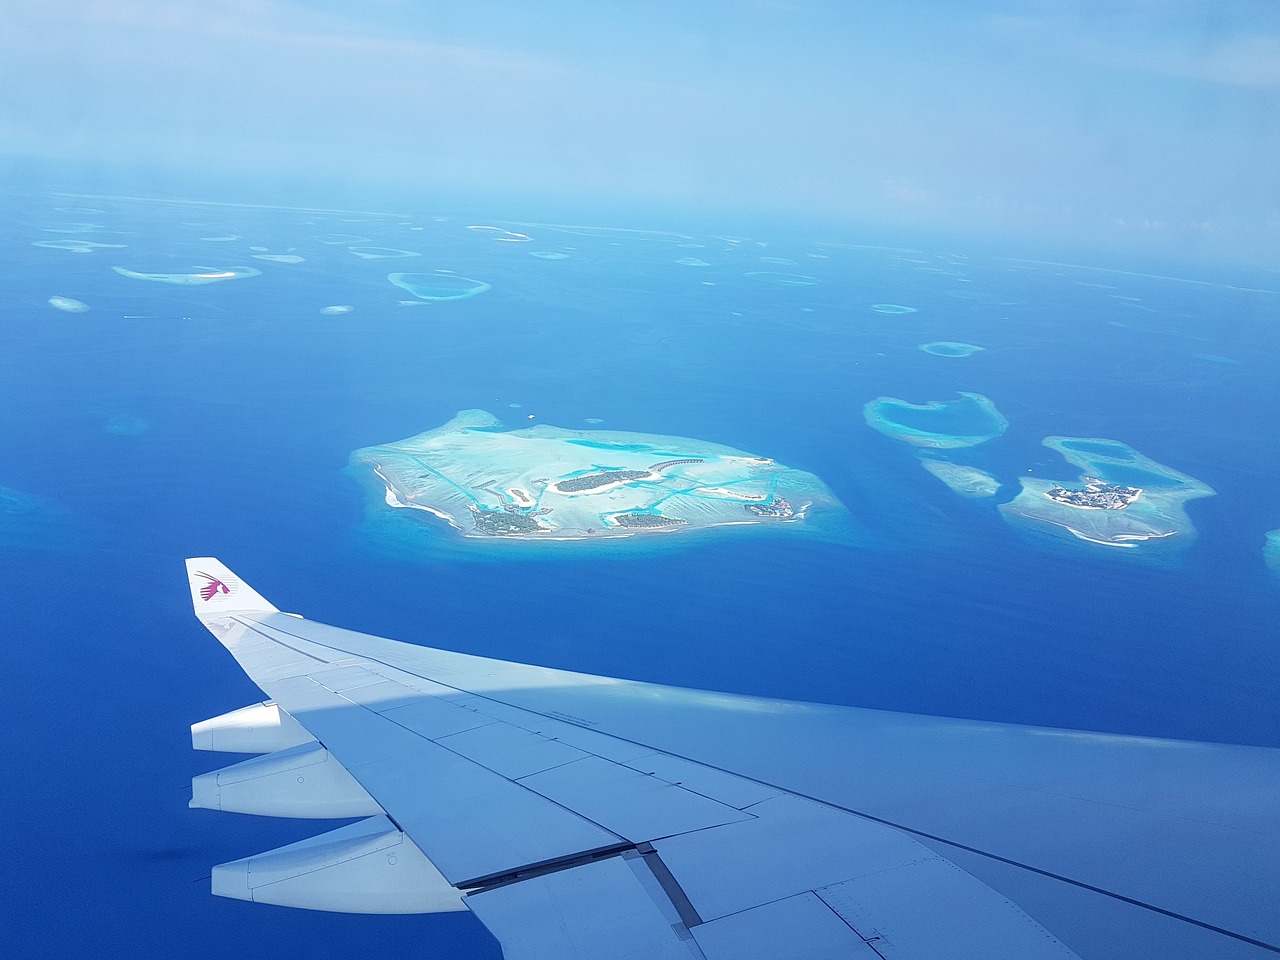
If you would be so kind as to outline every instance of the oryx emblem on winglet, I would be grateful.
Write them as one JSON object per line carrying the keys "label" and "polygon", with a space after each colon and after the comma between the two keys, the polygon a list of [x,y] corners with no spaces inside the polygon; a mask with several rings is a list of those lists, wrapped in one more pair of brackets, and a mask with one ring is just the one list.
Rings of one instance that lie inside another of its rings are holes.
{"label": "oryx emblem on winglet", "polygon": [[227,584],[215,577],[205,572],[197,571],[196,575],[204,578],[209,582],[202,586],[199,592],[202,600],[207,602],[214,598],[218,593],[226,594],[230,594],[230,589]]}

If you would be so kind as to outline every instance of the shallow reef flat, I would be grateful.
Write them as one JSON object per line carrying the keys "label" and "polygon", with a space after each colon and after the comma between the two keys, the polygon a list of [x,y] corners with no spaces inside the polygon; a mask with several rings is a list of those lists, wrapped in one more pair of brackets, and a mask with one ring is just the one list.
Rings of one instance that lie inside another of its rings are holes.
{"label": "shallow reef flat", "polygon": [[74,524],[70,511],[61,503],[39,495],[0,486],[0,550],[17,549],[60,550],[74,543],[83,544],[87,531],[83,526]]}
{"label": "shallow reef flat", "polygon": [[1124,443],[1110,439],[1058,437],[1047,437],[1043,443],[1083,472],[1075,486],[1088,490],[1090,482],[1129,487],[1138,493],[1126,505],[1103,508],[1070,503],[1050,495],[1070,485],[1034,477],[1021,477],[1022,492],[1013,500],[998,507],[1008,523],[1029,532],[1075,543],[1153,552],[1184,549],[1196,538],[1196,531],[1184,507],[1187,501],[1216,494],[1210,486],[1142,455]]}
{"label": "shallow reef flat", "polygon": [[951,358],[964,358],[986,349],[977,345],[952,341],[937,341],[918,345],[921,351],[937,356]]}
{"label": "shallow reef flat", "polygon": [[890,397],[879,397],[864,405],[864,417],[869,426],[890,437],[917,446],[941,449],[973,446],[987,441],[1004,433],[1009,423],[987,397],[977,393],[961,392],[955,401],[928,401],[918,404]]}
{"label": "shallow reef flat", "polygon": [[250,254],[256,259],[267,261],[291,264],[301,263],[305,261],[304,257],[294,254]]}
{"label": "shallow reef flat", "polygon": [[91,309],[89,305],[77,299],[60,296],[52,296],[47,299],[48,304],[59,310],[69,313],[84,313]]}
{"label": "shallow reef flat", "polygon": [[375,246],[349,246],[347,250],[355,256],[362,259],[383,259],[417,257],[422,256],[419,252],[408,250]]}
{"label": "shallow reef flat", "polygon": [[126,244],[102,243],[86,240],[44,240],[33,242],[33,246],[82,254],[93,253],[96,249],[115,248],[125,248]]}
{"label": "shallow reef flat", "polygon": [[782,273],[766,271],[751,271],[743,274],[747,278],[760,282],[789,287],[808,286],[816,285],[819,281],[813,277],[805,275]]}
{"label": "shallow reef flat", "polygon": [[1280,578],[1280,529],[1266,532],[1263,551],[1264,561],[1268,568],[1276,577]]}
{"label": "shallow reef flat", "polygon": [[262,273],[255,268],[245,266],[228,268],[196,267],[194,273],[154,273],[140,272],[114,265],[113,270],[122,276],[133,279],[165,283],[173,285],[188,286],[202,285],[229,280],[240,279],[258,276]]}
{"label": "shallow reef flat", "polygon": [[483,410],[464,410],[443,426],[400,441],[361,448],[351,454],[351,469],[376,489],[381,503],[404,514],[442,521],[464,538],[566,541],[623,539],[660,534],[680,534],[722,526],[796,526],[817,510],[844,514],[843,506],[817,476],[726,446],[690,438],[603,430],[574,430],[545,425],[506,431],[495,417]]}
{"label": "shallow reef flat", "polygon": [[417,273],[391,273],[387,278],[389,282],[407,291],[422,301],[442,301],[466,299],[488,291],[492,288],[488,283],[448,273],[421,274]]}
{"label": "shallow reef flat", "polygon": [[977,499],[993,497],[998,493],[1001,484],[994,476],[976,467],[921,456],[921,464],[928,472],[940,480],[956,494],[969,498]]}

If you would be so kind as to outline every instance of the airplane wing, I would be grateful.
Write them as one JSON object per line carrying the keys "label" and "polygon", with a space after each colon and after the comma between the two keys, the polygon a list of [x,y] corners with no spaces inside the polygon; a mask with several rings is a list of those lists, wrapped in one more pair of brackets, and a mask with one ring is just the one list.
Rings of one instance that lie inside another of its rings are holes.
{"label": "airplane wing", "polygon": [[682,689],[482,658],[365,635],[282,613],[213,558],[186,561],[195,613],[266,695],[267,701],[192,725],[195,747],[261,755],[194,779],[191,806],[276,816],[361,819],[315,838],[213,868],[213,893],[258,902],[343,912],[416,913],[469,910],[497,937],[508,960],[687,960],[967,960],[1181,956],[1245,958],[1280,954],[1280,856],[1280,750],[1146,739],[789,702]]}

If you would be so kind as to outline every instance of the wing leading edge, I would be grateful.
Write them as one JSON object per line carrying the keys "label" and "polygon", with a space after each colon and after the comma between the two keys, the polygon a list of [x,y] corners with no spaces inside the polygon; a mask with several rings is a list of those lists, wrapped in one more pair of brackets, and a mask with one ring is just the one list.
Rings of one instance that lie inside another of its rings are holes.
{"label": "wing leading edge", "polygon": [[[354,912],[429,912],[469,908],[497,936],[507,957],[900,958],[1073,958],[1077,955],[1009,898],[1011,868],[1072,888],[1072,915],[1085,895],[1158,916],[1235,949],[1274,951],[1267,913],[1221,907],[1231,896],[1206,897],[1203,877],[1156,885],[1132,864],[1115,875],[1085,869],[1090,859],[1055,849],[1080,845],[1062,830],[1136,850],[1194,834],[1203,847],[1230,838],[1228,853],[1277,837],[1273,772],[1280,772],[1280,752],[1190,745],[1192,756],[1164,743],[711,694],[492,660],[359,634],[281,613],[213,558],[187,561],[196,614],[271,700],[192,727],[196,746],[250,750],[268,755],[198,778],[191,805],[283,816],[368,816],[358,824],[214,870],[214,893],[271,903]],[[1251,781],[1258,790],[1243,815],[1205,804],[1193,789],[1135,810],[1133,765],[1146,766],[1157,790],[1211,757],[1224,784]],[[1276,888],[1275,858],[1254,853],[1231,867],[1198,871]]]}

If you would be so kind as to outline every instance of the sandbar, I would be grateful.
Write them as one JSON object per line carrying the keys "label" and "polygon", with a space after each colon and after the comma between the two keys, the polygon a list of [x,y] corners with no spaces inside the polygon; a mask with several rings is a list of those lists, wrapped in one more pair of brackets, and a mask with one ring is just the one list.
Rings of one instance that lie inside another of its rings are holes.
{"label": "sandbar", "polygon": [[490,234],[492,239],[503,242],[530,242],[533,238],[524,234],[507,230],[501,227],[486,225],[471,225],[466,228],[472,231]]}
{"label": "sandbar", "polygon": [[47,301],[50,305],[61,311],[71,313],[83,313],[90,310],[89,305],[77,299],[59,296],[51,296]]}
{"label": "sandbar", "polygon": [[968,498],[979,499],[993,497],[998,493],[1001,484],[994,476],[976,467],[921,456],[921,464],[926,470],[941,481],[956,494]]}
{"label": "sandbar", "polygon": [[186,286],[202,285],[229,280],[248,278],[261,275],[261,271],[251,267],[220,268],[204,267],[196,267],[197,273],[147,273],[134,271],[115,265],[112,269],[117,273],[128,278]]}
{"label": "sandbar", "polygon": [[686,533],[716,527],[801,525],[816,511],[845,512],[837,499],[817,476],[727,446],[689,438],[617,431],[562,429],[548,424],[508,431],[486,410],[464,410],[443,426],[403,440],[358,449],[351,456],[351,469],[376,491],[372,501],[414,518],[443,521],[464,539],[613,540]]}

